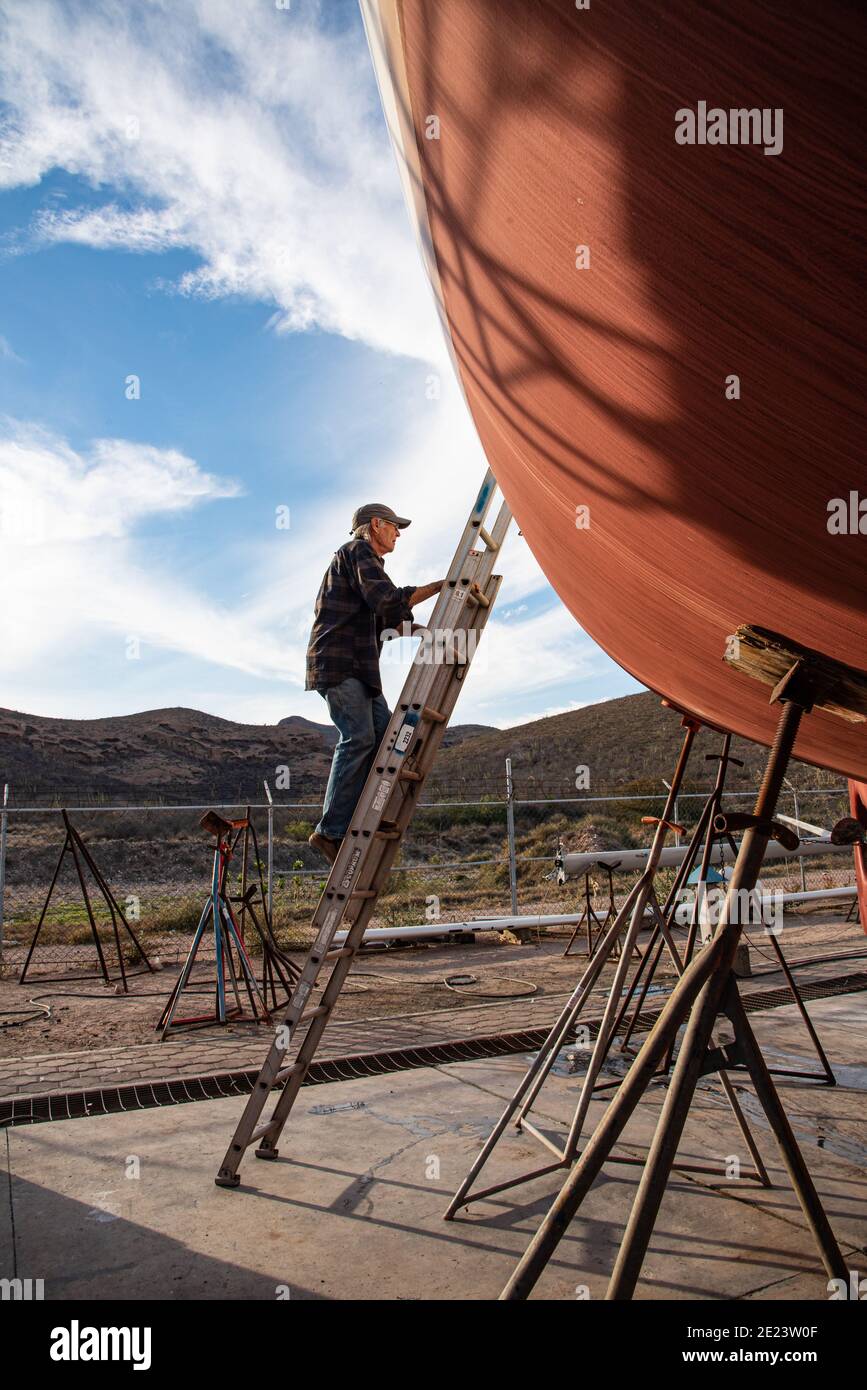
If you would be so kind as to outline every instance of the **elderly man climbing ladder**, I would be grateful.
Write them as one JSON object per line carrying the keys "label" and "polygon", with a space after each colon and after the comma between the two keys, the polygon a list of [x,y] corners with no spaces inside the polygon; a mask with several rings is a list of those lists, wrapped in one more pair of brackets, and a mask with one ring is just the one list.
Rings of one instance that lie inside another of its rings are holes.
{"label": "elderly man climbing ladder", "polygon": [[368,504],[355,511],[351,528],[353,538],[337,550],[323,579],[316,601],[314,621],[307,653],[306,689],[319,691],[340,734],[334,752],[321,819],[308,841],[333,864],[391,715],[382,692],[379,668],[379,646],[383,631],[413,619],[411,609],[442,590],[444,579],[421,587],[396,587],[384,572],[383,557],[393,551],[401,530],[411,523],[382,504]]}

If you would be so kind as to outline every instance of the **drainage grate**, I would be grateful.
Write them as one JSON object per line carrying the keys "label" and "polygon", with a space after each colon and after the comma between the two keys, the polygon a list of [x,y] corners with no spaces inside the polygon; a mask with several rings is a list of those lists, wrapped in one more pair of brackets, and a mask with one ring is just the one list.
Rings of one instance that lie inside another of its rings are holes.
{"label": "drainage grate", "polygon": [[[825,981],[797,985],[803,1001],[860,992],[867,989],[867,973],[854,973]],[[794,1004],[793,997],[787,985],[777,988],[752,992],[741,996],[746,1014],[758,1012]],[[639,1015],[637,1031],[647,1031],[657,1019],[661,1010],[644,1011]],[[591,1023],[591,1034],[595,1036]]]}
{"label": "drainage grate", "polygon": [[[858,972],[828,980],[798,985],[802,999],[809,1000],[860,992],[867,989],[867,973]],[[787,1005],[793,1002],[791,993],[788,987],[784,986],[776,989],[761,991],[754,994],[744,996],[745,1011],[748,1013]]]}
{"label": "drainage grate", "polygon": [[[88,1117],[246,1094],[253,1089],[260,1068],[256,1068],[152,1083],[138,1083],[10,1099],[0,1103],[0,1128],[63,1119]],[[311,1066],[304,1084],[313,1085],[357,1079],[464,1060],[475,1060],[535,1050],[541,1046],[550,1029],[544,1027],[513,1033],[439,1043],[416,1048],[395,1049],[321,1060]]]}
{"label": "drainage grate", "polygon": [[[259,1068],[150,1083],[138,1083],[10,1099],[0,1103],[0,1126],[15,1126],[64,1119],[90,1117],[248,1094],[253,1089]],[[313,1085],[364,1078],[423,1067],[530,1052],[539,1048],[549,1033],[549,1026],[519,1031],[438,1043],[420,1047],[385,1050],[313,1062],[304,1084]],[[817,999],[867,990],[867,973],[858,973],[799,987],[803,999]],[[792,1004],[791,994],[786,987],[744,995],[744,1004],[748,1014]],[[649,1011],[640,1014],[639,1025],[642,1030],[651,1027],[661,1011]],[[588,1027],[591,1038],[597,1036],[599,1020],[581,1020],[581,1026]]]}

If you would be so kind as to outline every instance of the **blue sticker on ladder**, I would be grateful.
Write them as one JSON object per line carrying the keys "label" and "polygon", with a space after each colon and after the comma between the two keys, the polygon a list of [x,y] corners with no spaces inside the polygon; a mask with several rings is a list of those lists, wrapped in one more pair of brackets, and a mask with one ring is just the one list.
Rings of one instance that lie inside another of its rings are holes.
{"label": "blue sticker on ladder", "polygon": [[420,717],[417,713],[409,712],[405,717],[404,721],[399,730],[396,738],[393,751],[400,755],[405,754],[411,743],[415,729]]}
{"label": "blue sticker on ladder", "polygon": [[475,506],[474,511],[477,512],[483,509],[492,490],[492,484],[486,482],[482,487]]}

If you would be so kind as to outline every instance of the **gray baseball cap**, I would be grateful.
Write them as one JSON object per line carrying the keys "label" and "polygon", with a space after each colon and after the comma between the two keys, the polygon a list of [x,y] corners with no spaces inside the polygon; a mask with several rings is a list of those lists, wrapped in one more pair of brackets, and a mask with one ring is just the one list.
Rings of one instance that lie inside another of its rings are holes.
{"label": "gray baseball cap", "polygon": [[393,523],[400,529],[407,527],[411,524],[410,520],[399,516],[389,507],[382,504],[365,504],[357,509],[352,517],[351,531],[355,532],[356,528],[377,518]]}

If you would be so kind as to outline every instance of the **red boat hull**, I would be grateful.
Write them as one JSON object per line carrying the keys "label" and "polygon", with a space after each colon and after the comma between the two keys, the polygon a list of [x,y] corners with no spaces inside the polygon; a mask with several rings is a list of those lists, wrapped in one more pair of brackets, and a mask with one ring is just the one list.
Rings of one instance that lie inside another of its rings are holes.
{"label": "red boat hull", "polygon": [[[867,666],[867,535],[858,532],[860,486],[867,534],[867,471],[863,468],[865,355],[858,289],[862,268],[856,246],[866,204],[860,130],[864,46],[855,9],[843,4],[773,6],[748,0],[735,7],[672,0],[663,7],[613,0],[582,10],[554,0],[362,0],[368,34],[427,265],[482,446],[525,537],[560,598],[590,635],[635,678],[704,721],[767,744],[777,720],[766,688],[723,663],[726,640],[742,623],[767,628],[856,667]],[[766,155],[763,144],[680,144],[676,112],[710,107],[783,112],[781,150]],[[798,756],[862,779],[867,776],[867,728],[818,711],[803,720]]]}

